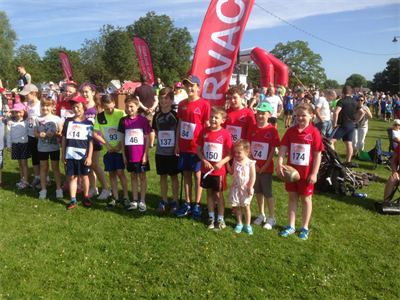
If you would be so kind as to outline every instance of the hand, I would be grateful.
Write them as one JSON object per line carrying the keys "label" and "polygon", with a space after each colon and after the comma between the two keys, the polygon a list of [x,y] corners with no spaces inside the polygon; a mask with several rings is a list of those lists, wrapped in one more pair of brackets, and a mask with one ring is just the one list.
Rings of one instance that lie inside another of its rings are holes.
{"label": "hand", "polygon": [[280,165],[278,164],[276,168],[276,173],[279,178],[282,179],[284,178],[284,175],[283,170],[287,170],[285,169],[287,168],[282,165]]}
{"label": "hand", "polygon": [[62,155],[63,159],[62,157],[62,160],[65,165],[67,164],[67,159],[66,161],[65,155]]}
{"label": "hand", "polygon": [[211,164],[211,163],[204,159],[203,162],[204,165],[206,169],[212,169],[213,167]]}
{"label": "hand", "polygon": [[113,148],[109,143],[107,143],[105,144],[108,150],[108,154],[109,153],[115,152],[114,146]]}
{"label": "hand", "polygon": [[400,176],[399,176],[398,172],[394,172],[396,173],[392,173],[391,177],[393,178],[391,179],[398,181],[396,180],[400,180]]}
{"label": "hand", "polygon": [[146,155],[143,155],[142,160],[142,165],[146,165],[148,160]]}
{"label": "hand", "polygon": [[126,166],[128,163],[128,162],[125,155],[123,155],[123,161]]}
{"label": "hand", "polygon": [[215,164],[214,167],[215,170],[220,170],[221,168],[222,167],[220,162],[219,162]]}
{"label": "hand", "polygon": [[253,196],[253,187],[249,187],[247,192],[250,198],[251,197]]}
{"label": "hand", "polygon": [[312,175],[311,173],[307,179],[308,186],[309,185],[311,185],[316,183],[317,181],[317,175],[312,173]]}
{"label": "hand", "polygon": [[256,173],[259,173],[260,172],[260,168],[256,163],[255,165]]}
{"label": "hand", "polygon": [[8,147],[7,150],[9,152],[11,152],[12,151],[10,147]]}
{"label": "hand", "polygon": [[46,133],[45,132],[41,132],[40,134],[39,132],[39,137],[41,138],[45,138],[46,137]]}
{"label": "hand", "polygon": [[47,135],[50,139],[51,138],[55,136],[55,133],[47,133]]}
{"label": "hand", "polygon": [[178,145],[176,145],[175,148],[175,155],[179,157],[180,155],[180,149]]}
{"label": "hand", "polygon": [[87,157],[84,163],[85,166],[90,166],[92,163],[92,159],[88,157]]}

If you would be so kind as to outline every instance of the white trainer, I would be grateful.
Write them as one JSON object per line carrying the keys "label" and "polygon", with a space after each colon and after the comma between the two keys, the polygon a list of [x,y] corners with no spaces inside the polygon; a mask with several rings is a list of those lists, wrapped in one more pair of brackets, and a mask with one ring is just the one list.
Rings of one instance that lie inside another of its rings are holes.
{"label": "white trainer", "polygon": [[97,196],[98,201],[99,200],[107,200],[108,197],[112,196],[112,194],[111,190],[105,189],[103,189],[98,198]]}
{"label": "white trainer", "polygon": [[56,198],[59,199],[63,198],[64,197],[63,194],[63,190],[62,189],[58,189],[54,192],[56,192]]}
{"label": "white trainer", "polygon": [[266,216],[261,214],[254,220],[253,224],[258,225],[263,225],[261,224],[266,222]]}
{"label": "white trainer", "polygon": [[47,190],[41,190],[39,193],[39,199],[46,199],[47,195]]}
{"label": "white trainer", "polygon": [[268,230],[271,230],[276,224],[276,220],[273,218],[268,218],[267,222],[266,223],[266,224],[262,227]]}
{"label": "white trainer", "polygon": [[99,194],[97,186],[96,188],[90,188],[89,191],[89,196],[88,194],[89,198],[90,198],[94,196],[98,196]]}
{"label": "white trainer", "polygon": [[138,206],[140,212],[145,212],[147,209],[146,203],[144,201],[140,201],[139,205]]}

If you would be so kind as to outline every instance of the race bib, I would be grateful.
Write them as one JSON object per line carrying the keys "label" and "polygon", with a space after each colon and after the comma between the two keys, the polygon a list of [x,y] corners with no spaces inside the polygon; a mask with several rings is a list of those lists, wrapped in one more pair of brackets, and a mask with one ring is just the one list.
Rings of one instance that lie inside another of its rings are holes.
{"label": "race bib", "polygon": [[268,155],[269,145],[268,143],[257,142],[253,141],[251,144],[251,151],[254,159],[261,160],[267,160]]}
{"label": "race bib", "polygon": [[74,124],[73,122],[69,122],[67,130],[67,134],[66,139],[85,140],[87,140],[88,136],[89,134],[90,136],[90,128],[91,126],[83,124]]}
{"label": "race bib", "polygon": [[173,130],[168,130],[166,131],[159,131],[158,135],[158,139],[160,147],[174,147],[175,145],[175,134]]}
{"label": "race bib", "polygon": [[191,140],[193,139],[194,135],[195,127],[196,129],[196,124],[191,123],[182,121],[181,123],[180,132],[180,136],[182,139]]}
{"label": "race bib", "polygon": [[121,134],[122,133],[118,132],[117,127],[105,127],[104,130],[104,138],[106,142],[117,142],[121,141]]}
{"label": "race bib", "polygon": [[125,145],[129,146],[134,145],[136,146],[145,144],[144,143],[144,140],[143,129],[139,129],[138,128],[134,129],[126,129],[125,132]]}
{"label": "race bib", "polygon": [[205,142],[203,150],[205,158],[209,161],[216,162],[218,162],[222,160],[222,152],[223,146],[222,144],[212,143]]}
{"label": "race bib", "polygon": [[292,164],[303,166],[307,166],[309,165],[310,155],[310,145],[308,144],[302,144],[292,143],[291,145],[291,149],[290,154],[291,152],[291,158],[290,160]]}
{"label": "race bib", "polygon": [[232,138],[232,141],[235,142],[239,139],[241,138],[242,128],[243,127],[227,125],[226,128],[230,133]]}

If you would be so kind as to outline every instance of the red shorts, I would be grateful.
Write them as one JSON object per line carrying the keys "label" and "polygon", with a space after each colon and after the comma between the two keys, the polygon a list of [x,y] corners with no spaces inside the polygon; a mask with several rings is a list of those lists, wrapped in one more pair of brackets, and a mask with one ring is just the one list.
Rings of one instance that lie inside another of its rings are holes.
{"label": "red shorts", "polygon": [[291,192],[296,192],[300,195],[305,196],[313,195],[314,189],[314,184],[310,185],[309,186],[306,179],[301,179],[296,182],[287,182],[285,183],[285,187],[286,191]]}

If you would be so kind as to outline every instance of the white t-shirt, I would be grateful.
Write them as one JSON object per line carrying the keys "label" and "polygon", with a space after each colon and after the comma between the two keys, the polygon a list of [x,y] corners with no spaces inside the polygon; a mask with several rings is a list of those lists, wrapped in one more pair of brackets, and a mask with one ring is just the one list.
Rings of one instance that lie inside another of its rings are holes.
{"label": "white t-shirt", "polygon": [[398,144],[398,143],[394,141],[394,138],[400,138],[400,130],[392,130],[392,135],[393,145],[395,149],[396,147]]}
{"label": "white t-shirt", "polygon": [[273,111],[271,117],[275,117],[276,119],[277,115],[278,107],[282,105],[282,102],[279,96],[275,95],[271,96],[266,96],[263,102],[267,102],[270,103],[273,109]]}
{"label": "white t-shirt", "polygon": [[[329,121],[330,119],[330,109],[329,104],[325,97],[321,97],[316,101],[315,106],[316,107],[320,108],[320,114],[324,121]],[[318,123],[322,121],[317,118],[315,119],[315,123]]]}

